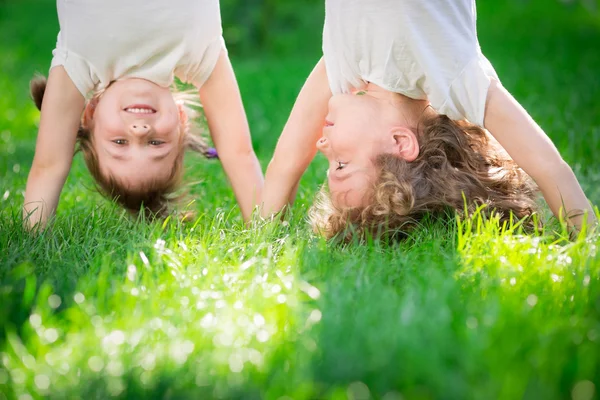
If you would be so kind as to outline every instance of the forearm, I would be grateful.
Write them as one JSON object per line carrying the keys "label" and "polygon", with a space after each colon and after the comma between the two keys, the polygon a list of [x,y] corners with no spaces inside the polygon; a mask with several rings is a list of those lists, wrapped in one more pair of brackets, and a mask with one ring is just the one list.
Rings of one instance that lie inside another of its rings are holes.
{"label": "forearm", "polygon": [[71,166],[75,145],[77,133],[85,100],[67,74],[63,67],[59,66],[51,70],[43,96],[40,125],[36,143],[36,149],[26,188],[24,211],[25,225],[30,228],[39,224],[43,227],[51,215],[55,212],[61,191]]}
{"label": "forearm", "polygon": [[286,161],[283,157],[274,157],[269,164],[265,176],[265,185],[263,193],[261,216],[267,217],[282,210],[288,205],[293,204],[302,174],[306,170],[316,153],[316,147],[314,150],[306,153],[303,159]]}
{"label": "forearm", "polygon": [[292,203],[301,177],[316,154],[316,141],[321,137],[325,118],[328,111],[328,102],[332,95],[329,86],[324,61],[320,60],[310,74],[297,99],[279,140],[272,159],[267,169],[261,216],[267,217],[282,210],[288,204]]}
{"label": "forearm", "polygon": [[37,227],[44,228],[49,218],[55,213],[60,195],[61,188],[64,184],[68,173],[68,169],[40,169],[34,165],[30,172],[27,183],[23,211],[23,215],[25,226],[30,229]]}
{"label": "forearm", "polygon": [[584,215],[587,211],[587,223],[593,223],[595,219],[594,212],[572,170],[567,163],[562,162],[549,167],[532,177],[538,186],[554,215],[566,219],[570,225],[580,229],[584,221]]}
{"label": "forearm", "polygon": [[494,81],[490,87],[486,107],[485,126],[506,150],[516,163],[535,180],[551,209],[557,217],[566,217],[569,224],[579,229],[583,220],[581,215],[587,211],[590,223],[595,219],[594,213],[570,167],[566,164],[553,144],[543,131],[516,100],[498,82]]}
{"label": "forearm", "polygon": [[249,150],[242,153],[232,154],[224,153],[220,153],[220,158],[225,172],[233,189],[238,204],[241,210],[243,218],[246,222],[250,220],[253,210],[260,200],[262,195],[264,181],[261,167],[257,158],[253,150]]}

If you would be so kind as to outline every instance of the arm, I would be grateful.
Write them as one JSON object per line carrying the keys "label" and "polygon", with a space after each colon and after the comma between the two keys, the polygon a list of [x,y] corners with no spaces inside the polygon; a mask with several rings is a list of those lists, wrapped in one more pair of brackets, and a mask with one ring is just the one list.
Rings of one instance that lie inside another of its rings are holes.
{"label": "arm", "polygon": [[324,62],[322,58],[314,68],[303,87],[296,101],[290,116],[285,126],[277,144],[274,155],[267,169],[265,187],[263,197],[262,216],[269,216],[280,211],[288,204],[293,203],[299,181],[316,153],[316,142],[322,135],[323,126],[328,110],[328,102],[332,95],[329,86]]}
{"label": "arm", "polygon": [[528,114],[525,110],[503,87],[500,82],[493,80],[488,91],[484,125],[505,149],[513,159],[537,184],[554,214],[558,217],[565,216],[569,224],[579,230],[583,222],[583,213],[588,211],[588,222],[592,223],[595,219],[594,213],[573,172],[563,159],[549,138]]}
{"label": "arm", "polygon": [[42,104],[40,124],[35,153],[31,169],[27,181],[23,216],[27,227],[32,228],[38,225],[44,227],[49,217],[55,212],[61,192],[72,162],[77,133],[80,122],[85,100],[67,74],[63,67],[59,66],[52,69],[49,76]]}
{"label": "arm", "polygon": [[235,75],[226,52],[222,51],[210,77],[199,90],[202,103],[211,135],[226,174],[231,184],[245,221],[249,220],[254,207],[260,199],[263,185],[263,177],[261,168],[253,149],[248,125]]}

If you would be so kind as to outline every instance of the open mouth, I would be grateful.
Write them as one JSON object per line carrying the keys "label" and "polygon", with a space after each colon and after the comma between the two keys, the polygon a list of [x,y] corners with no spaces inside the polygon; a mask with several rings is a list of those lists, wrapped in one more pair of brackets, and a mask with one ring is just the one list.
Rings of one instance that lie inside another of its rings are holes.
{"label": "open mouth", "polygon": [[125,111],[132,114],[152,114],[157,113],[155,109],[147,105],[134,104],[123,109]]}

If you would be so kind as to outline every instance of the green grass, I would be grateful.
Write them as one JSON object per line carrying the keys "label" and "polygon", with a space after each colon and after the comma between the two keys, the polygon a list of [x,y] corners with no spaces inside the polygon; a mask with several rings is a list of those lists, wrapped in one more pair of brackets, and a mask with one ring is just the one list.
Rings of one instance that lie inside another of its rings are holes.
{"label": "green grass", "polygon": [[[21,229],[20,212],[27,173],[33,155],[38,114],[27,97],[27,82],[35,71],[46,72],[57,29],[53,1],[0,2],[0,199],[0,399],[61,398],[218,398],[449,399],[514,398],[587,400],[600,397],[600,238],[596,234],[569,241],[560,224],[550,221],[542,235],[524,236],[515,228],[500,232],[494,221],[483,222],[477,214],[464,220],[428,221],[404,242],[392,245],[373,241],[341,246],[313,236],[304,218],[324,174],[324,160],[318,159],[306,174],[289,224],[265,223],[245,228],[218,163],[187,157],[188,175],[198,220],[189,226],[170,221],[152,224],[135,222],[95,193],[80,156],[76,157],[52,229],[34,236]],[[480,42],[504,83],[542,125],[577,172],[589,198],[600,204],[600,99],[600,16],[582,8],[538,0],[529,2],[479,3]],[[243,95],[257,152],[265,166],[300,86],[319,55],[318,34],[313,47],[304,43],[300,55],[288,49],[284,57],[259,52],[233,59]]]}

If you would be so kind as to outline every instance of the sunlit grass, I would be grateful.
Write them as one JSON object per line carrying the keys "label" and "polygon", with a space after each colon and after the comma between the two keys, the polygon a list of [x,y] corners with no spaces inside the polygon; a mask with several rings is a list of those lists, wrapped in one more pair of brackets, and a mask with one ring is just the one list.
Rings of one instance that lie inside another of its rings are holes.
{"label": "sunlit grass", "polygon": [[[562,225],[544,215],[545,228],[534,234],[523,234],[518,225],[500,227],[495,219],[482,219],[479,214],[446,221],[426,221],[402,243],[384,243],[374,240],[346,245],[326,242],[310,233],[305,214],[323,178],[323,159],[318,158],[303,179],[297,203],[286,224],[267,220],[244,227],[220,165],[189,156],[185,161],[191,201],[187,206],[198,214],[192,222],[136,222],[97,194],[79,155],[64,189],[57,217],[49,230],[32,235],[22,230],[20,209],[27,175],[33,154],[38,114],[27,96],[27,82],[35,71],[46,71],[56,32],[53,1],[0,2],[0,213],[0,400],[43,398],[217,398],[450,399],[513,398],[591,400],[600,392],[600,236],[591,230],[573,239]],[[573,166],[592,202],[600,201],[598,97],[600,57],[595,45],[600,39],[598,20],[582,8],[534,0],[526,3],[479,3],[480,42],[506,85],[544,127]],[[271,53],[242,58],[232,54],[261,163],[266,165],[299,88],[320,54],[318,42],[312,52],[283,58]]]}

